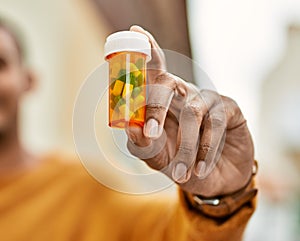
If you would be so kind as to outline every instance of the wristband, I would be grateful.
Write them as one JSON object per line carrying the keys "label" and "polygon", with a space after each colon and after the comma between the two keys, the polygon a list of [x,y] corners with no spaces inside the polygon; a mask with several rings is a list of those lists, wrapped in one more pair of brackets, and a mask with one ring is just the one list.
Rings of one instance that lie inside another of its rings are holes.
{"label": "wristband", "polygon": [[205,215],[210,217],[217,218],[222,218],[227,217],[234,213],[247,203],[251,201],[256,195],[258,190],[252,186],[254,186],[253,182],[253,177],[257,172],[257,163],[255,160],[252,171],[252,175],[249,181],[245,187],[231,194],[219,197],[207,199],[202,197],[198,195],[194,195],[186,192],[183,193],[189,205],[193,208],[199,211]]}

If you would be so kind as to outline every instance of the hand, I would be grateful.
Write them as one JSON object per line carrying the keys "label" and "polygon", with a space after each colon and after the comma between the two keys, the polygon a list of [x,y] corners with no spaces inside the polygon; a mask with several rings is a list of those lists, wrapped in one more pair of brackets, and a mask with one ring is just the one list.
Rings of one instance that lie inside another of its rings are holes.
{"label": "hand", "polygon": [[177,183],[185,191],[206,197],[210,197],[232,193],[244,187],[250,179],[254,160],[254,150],[252,140],[245,120],[237,104],[231,99],[209,90],[199,90],[191,84],[187,83],[178,77],[166,72],[165,58],[163,52],[151,34],[136,25],[129,30],[143,33],[148,37],[152,47],[152,59],[148,78],[149,92],[146,113],[146,123],[144,128],[128,126],[126,132],[129,138],[127,145],[130,152],[144,161],[151,167],[164,173]]}

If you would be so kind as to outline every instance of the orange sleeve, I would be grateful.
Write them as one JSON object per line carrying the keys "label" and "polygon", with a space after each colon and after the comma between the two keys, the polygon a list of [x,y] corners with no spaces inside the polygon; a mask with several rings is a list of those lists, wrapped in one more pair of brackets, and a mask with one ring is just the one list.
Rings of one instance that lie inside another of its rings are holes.
{"label": "orange sleeve", "polygon": [[254,209],[254,199],[227,220],[217,220],[208,218],[190,208],[180,191],[179,198],[166,196],[161,193],[139,196],[121,194],[105,187],[88,175],[80,165],[66,164],[53,158],[29,173],[0,180],[0,228],[1,240],[20,241],[53,241],[65,241],[69,240],[76,241],[118,241],[122,240],[135,241],[185,241],[189,240],[210,241],[228,240],[233,241],[241,240],[243,231]]}
{"label": "orange sleeve", "polygon": [[[77,220],[80,224],[79,228],[75,229],[78,237],[83,237],[77,240],[94,241],[104,240],[117,241],[123,240],[134,241],[188,241],[192,240],[203,241],[241,241],[247,223],[255,209],[255,197],[248,202],[233,215],[225,219],[216,219],[208,217],[191,208],[185,200],[183,193],[179,190],[179,195],[175,195],[169,196],[162,193],[156,193],[148,195],[125,195],[109,189],[101,185],[90,177],[76,179],[80,185],[74,195],[75,197],[84,199],[83,204],[79,205],[78,209],[83,211],[83,215]],[[75,201],[72,197],[72,203]]]}
{"label": "orange sleeve", "polygon": [[122,240],[127,240],[138,241],[142,240],[147,241],[185,241],[189,240],[210,241],[222,241],[226,240],[235,241],[242,241],[243,233],[247,223],[255,209],[255,198],[241,208],[238,212],[226,219],[215,219],[202,215],[198,212],[190,209],[188,204],[185,201],[182,193],[180,192],[178,201],[171,201],[166,197],[160,197],[157,193],[152,197],[119,197],[119,203],[117,208],[112,212],[117,213],[118,219],[114,226],[115,230],[119,230]]}

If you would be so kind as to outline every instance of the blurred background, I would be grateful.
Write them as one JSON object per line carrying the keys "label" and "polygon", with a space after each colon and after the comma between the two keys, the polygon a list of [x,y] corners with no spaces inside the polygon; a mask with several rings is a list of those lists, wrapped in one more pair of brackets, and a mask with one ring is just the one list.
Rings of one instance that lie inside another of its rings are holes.
{"label": "blurred background", "polygon": [[[115,31],[128,29],[131,24],[139,24],[152,32],[162,47],[176,51],[194,59],[207,73],[213,81],[219,93],[230,96],[238,102],[248,122],[256,146],[256,157],[260,164],[258,183],[260,188],[258,209],[251,220],[245,236],[245,241],[300,241],[300,189],[299,185],[300,159],[300,0],[248,0],[244,1],[232,0],[223,1],[209,0],[153,0],[149,1],[143,0],[65,0],[61,1],[15,0],[0,0],[0,17],[5,17],[13,21],[23,30],[28,51],[28,64],[35,69],[39,80],[35,90],[24,99],[20,123],[23,141],[28,148],[37,152],[45,152],[60,150],[75,154],[72,136],[72,112],[75,99],[81,85],[90,72],[103,62],[103,47],[106,36]],[[192,66],[188,66],[191,70],[191,75],[187,77],[188,81],[201,85],[201,79],[197,78],[197,68],[192,73]]]}

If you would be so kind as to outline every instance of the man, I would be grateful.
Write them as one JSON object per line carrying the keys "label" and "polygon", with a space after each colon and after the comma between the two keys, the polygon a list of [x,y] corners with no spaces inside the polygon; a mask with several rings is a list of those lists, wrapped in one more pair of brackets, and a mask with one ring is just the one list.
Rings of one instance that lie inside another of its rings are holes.
{"label": "man", "polygon": [[[119,240],[193,240],[208,241],[227,240],[236,241],[241,240],[245,227],[255,208],[256,190],[252,181],[254,161],[252,140],[242,113],[234,101],[211,91],[201,91],[177,77],[167,73],[163,53],[151,34],[137,26],[131,27],[131,31],[137,31],[147,35],[152,46],[152,58],[151,65],[153,70],[149,71],[149,82],[162,91],[149,96],[147,108],[146,124],[144,128],[128,127],[126,131],[129,138],[128,147],[131,152],[145,161],[150,167],[162,171],[179,185],[179,200],[170,200],[164,197],[140,197],[124,195],[108,189],[95,181],[77,163],[65,162],[65,158],[56,155],[40,157],[27,152],[19,142],[17,123],[20,99],[32,87],[33,76],[24,63],[23,50],[13,31],[1,21],[0,27],[0,182],[0,236],[2,241],[29,240],[54,240],[58,241],[73,240],[101,241],[106,240],[114,241]],[[153,157],[145,158],[144,154],[153,151],[161,143],[163,127],[166,134],[166,145]]]}

